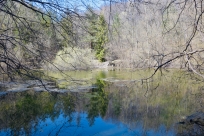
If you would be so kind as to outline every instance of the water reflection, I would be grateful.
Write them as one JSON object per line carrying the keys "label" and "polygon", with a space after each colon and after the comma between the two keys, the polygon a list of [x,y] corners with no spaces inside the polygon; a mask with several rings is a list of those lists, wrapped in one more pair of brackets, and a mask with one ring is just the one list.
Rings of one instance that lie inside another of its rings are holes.
{"label": "water reflection", "polygon": [[[203,87],[202,82],[194,84],[196,80],[190,80],[185,74],[181,75],[177,73],[168,73],[165,77],[157,76],[146,82],[130,82],[123,80],[115,80],[115,82],[110,82],[106,80],[108,74],[104,72],[99,72],[96,77],[95,81],[93,85],[99,87],[83,93],[77,92],[59,93],[37,92],[31,91],[5,94],[0,100],[0,135],[52,135],[133,135],[182,135],[182,133],[185,128],[179,127],[177,124],[180,119],[184,116],[190,115],[196,111],[202,111],[202,106],[204,101],[203,92]],[[188,132],[184,131],[186,135]]]}
{"label": "water reflection", "polygon": [[91,94],[87,94],[85,95],[90,97],[88,104],[86,105],[88,109],[87,114],[89,115],[87,116],[90,126],[92,126],[93,125],[96,117],[99,117],[99,115],[103,118],[105,116],[108,106],[108,92],[104,90],[104,89],[106,85],[106,83],[101,79],[105,78],[105,73],[101,72],[96,78],[96,82],[97,83],[93,84],[99,88],[96,88],[92,90]]}

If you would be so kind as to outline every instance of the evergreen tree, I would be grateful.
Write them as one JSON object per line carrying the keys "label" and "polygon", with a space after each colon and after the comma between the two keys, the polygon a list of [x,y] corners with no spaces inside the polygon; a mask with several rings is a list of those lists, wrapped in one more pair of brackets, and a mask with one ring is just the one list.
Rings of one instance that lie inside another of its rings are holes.
{"label": "evergreen tree", "polygon": [[86,14],[88,25],[88,30],[89,36],[88,34],[87,38],[90,43],[91,49],[94,49],[96,53],[95,52],[95,56],[99,61],[104,62],[105,60],[105,48],[104,46],[106,42],[107,44],[108,38],[108,34],[107,36],[108,29],[107,24],[103,15],[102,14],[98,16],[95,14],[91,8],[89,8],[89,12]]}
{"label": "evergreen tree", "polygon": [[96,44],[94,50],[95,48],[96,54],[97,59],[103,62],[104,60],[105,62],[105,49],[104,45],[107,43],[108,39],[107,33],[108,31],[107,25],[105,19],[103,15],[100,15],[98,19],[97,26],[96,40]]}
{"label": "evergreen tree", "polygon": [[87,11],[86,15],[88,26],[88,30],[87,28],[88,32],[88,36],[86,37],[88,42],[90,43],[90,48],[93,49],[94,49],[96,41],[95,36],[96,38],[97,28],[97,22],[98,16],[94,13],[92,8],[91,7],[87,7]]}

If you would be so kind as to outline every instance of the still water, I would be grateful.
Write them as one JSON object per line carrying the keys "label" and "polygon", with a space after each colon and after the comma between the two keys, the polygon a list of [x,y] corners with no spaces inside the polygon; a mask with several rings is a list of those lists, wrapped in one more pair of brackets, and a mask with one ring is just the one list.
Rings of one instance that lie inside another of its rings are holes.
{"label": "still water", "polygon": [[[125,70],[121,71],[85,71],[67,72],[66,74],[70,76],[70,79],[58,73],[48,73],[52,76],[56,78],[59,85],[58,87],[69,91],[63,91],[63,93],[55,92],[49,92],[45,91],[41,92],[36,92],[32,90],[21,92],[11,92],[4,95],[0,95],[0,136],[22,136],[26,135],[37,136],[57,136],[55,135],[64,136],[144,136],[168,136],[192,134],[198,135],[202,133],[200,130],[195,132],[195,129],[177,124],[185,117],[199,111],[203,111],[204,97],[203,98],[204,86],[203,81],[187,72],[174,70],[159,72],[152,78],[147,80],[138,80],[149,76],[152,71],[132,71]],[[4,94],[5,90],[1,89],[1,93]],[[73,82],[68,82],[68,80]]]}

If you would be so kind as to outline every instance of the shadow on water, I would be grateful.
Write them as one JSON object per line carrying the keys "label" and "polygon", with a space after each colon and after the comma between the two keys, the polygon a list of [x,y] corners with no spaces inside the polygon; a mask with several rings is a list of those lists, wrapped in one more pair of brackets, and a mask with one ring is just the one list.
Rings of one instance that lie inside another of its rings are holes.
{"label": "shadow on water", "polygon": [[1,96],[0,103],[0,135],[4,136],[9,135],[19,136],[20,135],[71,135],[153,135],[175,135],[198,134],[203,134],[202,127],[204,126],[195,126],[200,128],[198,133],[191,133],[191,131],[196,131],[196,129],[191,129],[192,123],[190,127],[188,124],[183,125],[177,123],[187,116],[192,114],[197,111],[202,112],[202,106],[204,103],[203,95],[204,87],[203,83],[194,79],[189,80],[189,76],[182,72],[173,72],[162,75],[157,75],[152,79],[145,82],[131,82],[117,77],[117,72],[111,71],[115,78],[110,78],[109,72],[97,72],[93,86],[98,86],[85,92],[67,92],[63,93],[51,92],[37,92],[31,91],[11,93],[11,92]]}

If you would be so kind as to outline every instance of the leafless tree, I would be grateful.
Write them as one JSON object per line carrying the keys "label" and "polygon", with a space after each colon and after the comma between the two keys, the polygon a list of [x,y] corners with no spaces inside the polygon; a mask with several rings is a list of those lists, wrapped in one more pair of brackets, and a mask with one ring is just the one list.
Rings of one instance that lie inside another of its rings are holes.
{"label": "leafless tree", "polygon": [[0,0],[0,26],[1,24],[0,33],[0,67],[1,75],[7,75],[11,80],[17,76],[24,76],[35,79],[40,79],[41,72],[37,71],[33,72],[34,69],[39,69],[43,65],[50,63],[55,67],[56,66],[52,63],[52,59],[55,58],[57,52],[62,49],[64,45],[63,41],[72,46],[76,43],[74,38],[75,34],[72,30],[74,26],[73,22],[74,18],[79,20],[83,17],[78,14],[76,7],[72,7],[72,1],[57,1],[29,0]]}
{"label": "leafless tree", "polygon": [[[191,0],[187,1],[183,0],[171,0],[166,2],[166,6],[163,7],[162,12],[162,17],[164,29],[163,34],[166,35],[174,33],[177,33],[176,37],[173,38],[180,40],[177,50],[171,51],[163,57],[167,57],[168,59],[162,63],[156,68],[155,72],[166,65],[173,63],[179,59],[180,59],[184,60],[185,66],[196,74],[204,78],[202,74],[203,64],[203,59],[204,55],[203,52],[204,50],[202,46],[203,42],[203,19],[202,17],[204,12],[203,7],[203,0]],[[183,37],[181,36],[179,35],[183,35]]]}
{"label": "leafless tree", "polygon": [[[106,5],[98,6],[96,2],[92,2],[96,7],[100,7],[96,13],[101,13],[105,16],[109,29],[109,43],[107,43],[107,47],[110,54],[110,60],[119,59],[125,62],[122,66],[134,68],[155,67],[155,74],[160,68],[169,67],[185,68],[186,67],[202,77],[203,59],[203,25],[203,0],[170,0],[166,1],[158,0],[131,0],[127,1],[119,0],[112,0],[108,1],[100,0]],[[25,0],[1,0],[0,3],[0,23],[1,27],[0,32],[0,64],[1,74],[6,74],[10,79],[14,78],[16,74],[35,78],[40,78],[30,70],[38,69],[43,65],[51,64],[59,70],[51,61],[56,57],[58,51],[63,49],[67,42],[72,48],[74,45],[81,44],[80,46],[84,48],[82,36],[76,35],[80,31],[81,35],[86,35],[86,27],[83,26],[84,12],[79,11],[81,8],[77,8],[76,2],[72,1],[59,1]],[[119,19],[119,25],[116,31],[114,21],[117,15]],[[81,4],[86,7],[88,3],[82,1]]]}
{"label": "leafless tree", "polygon": [[[134,67],[142,67],[140,68],[149,67],[155,67],[155,73],[161,68],[167,67],[180,68],[186,68],[203,77],[202,73],[203,65],[203,46],[202,48],[203,40],[203,11],[203,0],[170,0],[166,1],[158,0],[145,0],[141,1],[135,0],[129,0],[128,2],[118,1],[112,1],[112,9],[111,13],[107,7],[106,10],[110,15],[112,12],[112,19],[114,20],[113,16],[117,13],[119,17],[121,25],[118,29],[120,33],[118,36],[120,36],[120,42],[114,43],[110,43],[110,47],[117,57],[116,58],[126,61],[128,61],[129,65],[134,62]],[[108,21],[113,23],[114,21]],[[114,24],[110,24],[114,26]]]}

